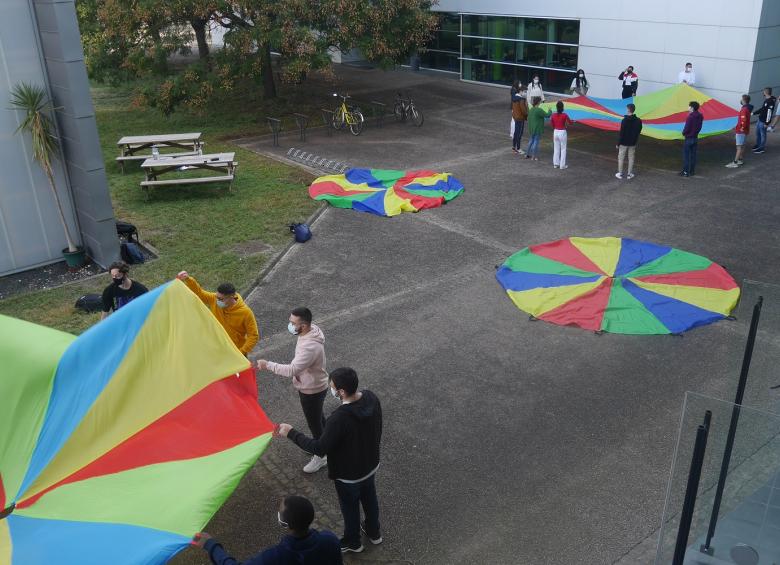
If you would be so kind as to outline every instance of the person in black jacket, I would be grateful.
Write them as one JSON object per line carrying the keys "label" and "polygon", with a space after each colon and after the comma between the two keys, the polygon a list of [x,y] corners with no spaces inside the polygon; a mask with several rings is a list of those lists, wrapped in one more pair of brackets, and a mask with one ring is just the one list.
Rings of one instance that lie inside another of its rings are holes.
{"label": "person in black jacket", "polygon": [[633,66],[628,66],[617,78],[622,81],[622,90],[621,95],[623,99],[632,97],[636,95],[638,87],[638,76],[634,71]]}
{"label": "person in black jacket", "polygon": [[776,112],[776,99],[772,94],[772,88],[767,87],[763,89],[764,100],[762,106],[757,110],[752,113],[759,116],[756,125],[756,144],[752,149],[753,153],[760,154],[764,153],[767,137],[766,132]]}
{"label": "person in black jacket", "polygon": [[636,106],[632,102],[626,105],[628,111],[621,123],[618,144],[618,172],[614,175],[619,179],[623,179],[623,165],[627,153],[628,161],[627,179],[631,179],[635,176],[633,172],[635,157],[635,149],[642,127],[642,120],[635,115]]}
{"label": "person in black jacket", "polygon": [[[382,430],[382,416],[381,405],[377,397],[369,390],[358,391],[358,376],[352,368],[337,368],[329,374],[331,394],[343,403],[331,414],[319,439],[311,439],[284,422],[278,425],[277,434],[288,438],[306,452],[323,457],[327,456],[328,476],[334,481],[344,521],[345,529],[341,544],[341,552],[360,552],[364,549],[360,535],[361,529],[375,546],[383,541],[380,531],[379,511],[374,478],[380,463],[380,446]],[[366,520],[360,524],[360,505],[362,505]]]}

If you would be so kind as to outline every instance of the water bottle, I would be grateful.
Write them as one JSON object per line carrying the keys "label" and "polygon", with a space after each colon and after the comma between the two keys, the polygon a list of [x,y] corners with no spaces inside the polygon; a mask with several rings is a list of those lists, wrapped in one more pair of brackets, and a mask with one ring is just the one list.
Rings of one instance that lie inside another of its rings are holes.
{"label": "water bottle", "polygon": [[202,144],[200,143],[198,143],[198,147],[197,152],[198,156],[202,156],[203,155],[203,151]]}
{"label": "water bottle", "polygon": [[159,150],[157,145],[153,145],[152,148],[152,153],[153,159],[158,159],[159,157]]}

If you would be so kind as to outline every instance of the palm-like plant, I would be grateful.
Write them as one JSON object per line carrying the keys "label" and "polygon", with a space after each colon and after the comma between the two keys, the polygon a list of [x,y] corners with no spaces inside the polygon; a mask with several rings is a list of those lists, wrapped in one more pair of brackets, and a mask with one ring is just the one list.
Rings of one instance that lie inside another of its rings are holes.
{"label": "palm-like plant", "polygon": [[59,155],[59,140],[55,132],[54,124],[49,115],[54,109],[48,99],[48,95],[43,87],[22,82],[16,85],[11,92],[11,103],[13,107],[25,113],[24,118],[18,127],[15,133],[26,132],[30,134],[32,145],[33,158],[41,167],[44,171],[55,199],[67,242],[69,252],[74,252],[78,250],[67,224],[60,199],[56,190],[52,165],[52,160]]}

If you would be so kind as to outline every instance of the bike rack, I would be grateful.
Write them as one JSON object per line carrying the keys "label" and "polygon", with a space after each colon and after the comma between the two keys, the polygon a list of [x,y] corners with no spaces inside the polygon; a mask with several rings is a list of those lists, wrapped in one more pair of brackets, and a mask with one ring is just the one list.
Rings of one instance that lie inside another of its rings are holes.
{"label": "bike rack", "polygon": [[293,117],[294,116],[299,129],[299,137],[301,141],[306,141],[306,129],[308,124],[309,116],[303,114],[297,113],[293,113]]}
{"label": "bike rack", "polygon": [[282,124],[281,119],[268,117],[266,119],[273,136],[273,146],[279,146],[278,140],[279,134],[282,128]]}
{"label": "bike rack", "polygon": [[370,103],[372,107],[372,115],[378,128],[383,128],[384,119],[386,112],[387,104],[377,101],[371,101]]}
{"label": "bike rack", "polygon": [[326,131],[326,135],[330,137],[333,135],[333,119],[335,112],[332,110],[322,108],[321,111],[322,118]]}
{"label": "bike rack", "polygon": [[312,168],[318,168],[329,172],[342,173],[347,169],[352,167],[347,163],[329,159],[293,147],[288,150],[286,155],[288,159],[294,160]]}

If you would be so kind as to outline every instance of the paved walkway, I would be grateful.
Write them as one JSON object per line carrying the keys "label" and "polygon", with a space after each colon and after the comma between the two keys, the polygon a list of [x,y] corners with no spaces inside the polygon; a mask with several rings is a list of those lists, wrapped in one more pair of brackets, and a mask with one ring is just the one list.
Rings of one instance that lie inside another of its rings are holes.
{"label": "paved walkway", "polygon": [[[551,168],[551,130],[545,132],[541,161],[533,164],[510,153],[508,92],[427,74],[339,68],[339,87],[360,99],[391,101],[397,87],[409,88],[426,116],[423,128],[388,122],[384,128],[368,127],[360,137],[312,129],[305,145],[289,133],[275,149],[267,137],[238,143],[281,160],[291,146],[358,166],[405,169],[431,168],[454,173],[467,187],[464,194],[443,208],[390,219],[339,209],[327,209],[313,226],[314,239],[292,249],[248,298],[269,338],[258,353],[275,361],[291,357],[295,342],[286,332],[287,314],[294,305],[309,305],[326,333],[329,368],[350,364],[383,402],[386,426],[378,484],[385,542],[351,561],[426,564],[608,564],[623,559],[634,549],[637,564],[650,559],[653,532],[659,527],[684,392],[689,389],[730,399],[733,393],[746,322],[722,322],[689,332],[682,338],[603,335],[533,321],[513,306],[494,279],[495,268],[510,254],[526,245],[570,236],[627,236],[666,244],[707,256],[725,265],[736,278],[769,281],[777,277],[780,254],[777,225],[780,198],[776,180],[780,139],[772,137],[768,154],[750,157],[743,170],[724,169],[733,151],[731,136],[701,142],[699,176],[683,180],[675,175],[681,155],[679,144],[643,140],[638,150],[638,176],[629,183],[614,179],[614,135],[578,126],[570,134],[568,171]],[[299,491],[315,499],[319,524],[340,531],[340,517],[333,487],[324,474],[309,478],[299,470],[307,459],[291,442],[276,440],[209,527],[239,557],[276,540],[275,509],[280,495]],[[272,419],[305,426],[296,397],[282,378],[260,376],[260,400]],[[778,402],[766,395],[769,363],[748,389],[747,398],[758,405]],[[762,342],[768,359],[776,358],[780,345],[774,335]],[[329,86],[313,84],[312,94],[326,98]],[[204,562],[188,550],[176,562]]]}

